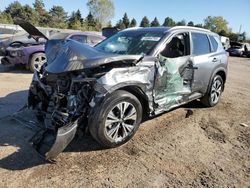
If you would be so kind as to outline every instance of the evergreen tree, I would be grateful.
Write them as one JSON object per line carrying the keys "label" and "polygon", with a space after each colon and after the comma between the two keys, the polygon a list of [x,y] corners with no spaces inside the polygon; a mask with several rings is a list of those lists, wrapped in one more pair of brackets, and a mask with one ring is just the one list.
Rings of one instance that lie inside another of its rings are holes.
{"label": "evergreen tree", "polygon": [[141,21],[140,26],[141,27],[149,27],[150,26],[148,18],[145,16],[144,16]]}
{"label": "evergreen tree", "polygon": [[190,22],[188,22],[187,26],[194,26],[194,24],[191,20]]}
{"label": "evergreen tree", "polygon": [[194,25],[194,27],[203,28],[203,25],[201,24],[198,24]]}
{"label": "evergreen tree", "polygon": [[164,21],[163,26],[168,27],[172,27],[176,25],[174,20],[172,18],[168,17],[166,17]]}
{"label": "evergreen tree", "polygon": [[178,22],[175,24],[178,26],[185,26],[186,25],[186,21],[184,20],[182,20]]}
{"label": "evergreen tree", "polygon": [[123,23],[125,26],[125,28],[128,28],[130,23],[130,21],[127,15],[127,13],[125,13],[122,19]]}
{"label": "evergreen tree", "polygon": [[0,12],[0,20],[2,24],[12,24],[13,22],[13,21],[10,14],[9,14],[5,12]]}
{"label": "evergreen tree", "polygon": [[46,12],[45,7],[43,1],[44,0],[35,0],[34,4],[33,5],[37,15],[38,15],[38,22],[39,26],[47,26],[49,19],[49,15],[47,11]]}
{"label": "evergreen tree", "polygon": [[155,17],[153,21],[151,23],[151,27],[156,27],[160,26],[158,19]]}
{"label": "evergreen tree", "polygon": [[62,6],[53,6],[49,11],[49,27],[62,28],[67,28],[67,11],[66,13]]}
{"label": "evergreen tree", "polygon": [[90,11],[85,20],[85,25],[86,23],[87,30],[96,30],[96,26],[97,24],[91,12]]}
{"label": "evergreen tree", "polygon": [[124,23],[123,24],[123,20],[119,20],[116,25],[117,28],[122,30],[123,29],[127,28],[126,27]]}
{"label": "evergreen tree", "polygon": [[137,23],[138,22],[134,19],[136,18],[133,18],[130,23],[130,26],[128,27],[136,27]]}
{"label": "evergreen tree", "polygon": [[17,1],[13,1],[15,2],[9,4],[7,8],[6,6],[5,13],[10,14],[12,18],[18,17],[22,17],[23,13],[23,8],[21,4]]}

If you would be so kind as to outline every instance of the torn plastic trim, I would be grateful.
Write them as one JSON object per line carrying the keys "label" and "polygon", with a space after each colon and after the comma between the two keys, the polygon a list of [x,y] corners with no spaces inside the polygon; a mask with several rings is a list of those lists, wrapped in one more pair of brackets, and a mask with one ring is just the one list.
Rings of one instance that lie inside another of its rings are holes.
{"label": "torn plastic trim", "polygon": [[53,159],[59,155],[69,144],[73,139],[75,136],[77,130],[78,124],[78,120],[77,120],[74,122],[59,128],[57,131],[56,139],[53,145],[49,151],[44,154],[42,153],[40,154],[44,155],[47,160],[49,160]]}

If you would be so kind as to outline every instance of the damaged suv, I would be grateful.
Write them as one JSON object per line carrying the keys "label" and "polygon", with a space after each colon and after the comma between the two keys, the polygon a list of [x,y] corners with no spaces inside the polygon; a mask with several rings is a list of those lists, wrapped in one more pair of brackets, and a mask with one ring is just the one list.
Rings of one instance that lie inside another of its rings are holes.
{"label": "damaged suv", "polygon": [[[219,102],[226,80],[228,56],[221,43],[218,35],[207,30],[193,27],[175,27],[171,28],[159,27],[133,28],[121,31],[93,47],[88,46],[72,40],[48,40],[45,47],[47,62],[40,70],[35,72],[29,91],[28,106],[36,109],[38,118],[44,122],[44,129],[36,134],[33,138],[33,143],[37,151],[47,159],[51,159],[57,156],[73,139],[77,131],[83,131],[87,128],[95,140],[105,147],[110,148],[122,145],[132,138],[144,117],[151,117],[191,101],[198,99],[205,105],[209,107],[215,106]],[[29,33],[42,37],[41,33],[33,28]]]}

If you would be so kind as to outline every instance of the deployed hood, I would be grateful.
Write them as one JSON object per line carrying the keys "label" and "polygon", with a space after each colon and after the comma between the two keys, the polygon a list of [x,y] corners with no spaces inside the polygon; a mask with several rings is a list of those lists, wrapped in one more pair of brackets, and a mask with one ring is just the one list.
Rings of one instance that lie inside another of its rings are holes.
{"label": "deployed hood", "polygon": [[14,20],[14,24],[18,25],[24,29],[28,34],[29,32],[29,35],[37,41],[38,41],[39,38],[43,38],[47,40],[49,39],[41,32],[35,27],[33,25],[26,21],[20,18],[15,18]]}
{"label": "deployed hood", "polygon": [[78,70],[81,70],[87,68],[91,68],[96,67],[107,64],[111,62],[129,60],[135,60],[140,59],[141,55],[122,55],[106,53],[96,50],[95,48],[88,45],[84,44],[68,39],[66,40],[48,40],[45,46],[45,51],[47,59],[47,65],[45,68],[46,72],[53,73],[60,73]]}

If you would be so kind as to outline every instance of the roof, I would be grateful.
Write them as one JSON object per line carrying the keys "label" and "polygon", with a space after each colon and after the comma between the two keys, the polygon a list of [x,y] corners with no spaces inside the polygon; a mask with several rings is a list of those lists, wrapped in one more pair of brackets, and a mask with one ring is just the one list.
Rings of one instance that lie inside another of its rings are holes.
{"label": "roof", "polygon": [[155,31],[165,33],[170,31],[181,30],[187,30],[200,31],[210,33],[214,33],[209,30],[202,28],[187,26],[181,26],[169,27],[165,27],[161,26],[163,27],[134,27],[122,30],[125,31],[133,31],[131,30],[144,31],[153,32]]}
{"label": "roof", "polygon": [[139,31],[143,32],[141,31],[154,32],[158,32],[167,33],[165,32],[169,31],[170,28],[166,27],[131,27],[133,28],[129,28],[122,30],[122,32],[125,31],[132,31],[137,30],[135,31]]}

